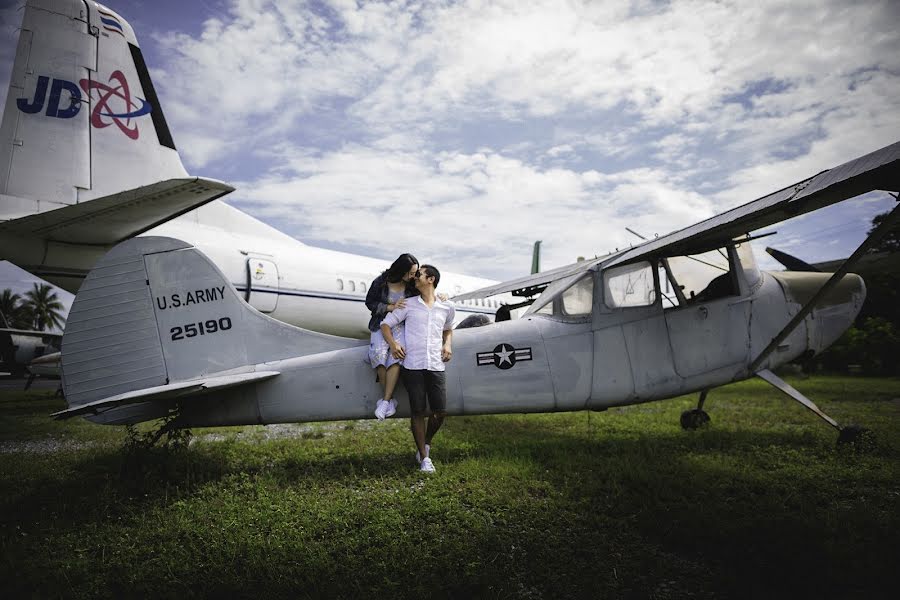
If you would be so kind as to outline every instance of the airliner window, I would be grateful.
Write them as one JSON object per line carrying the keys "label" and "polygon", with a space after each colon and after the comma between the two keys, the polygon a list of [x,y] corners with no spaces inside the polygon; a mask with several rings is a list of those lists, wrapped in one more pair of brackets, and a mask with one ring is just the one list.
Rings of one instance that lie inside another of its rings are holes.
{"label": "airliner window", "polygon": [[366,283],[364,282],[360,282],[360,291],[362,292],[366,292],[367,288]]}
{"label": "airliner window", "polygon": [[337,288],[339,291],[343,291],[344,287],[344,283],[342,279],[337,279]]}
{"label": "airliner window", "polygon": [[605,304],[611,308],[647,306],[654,304],[656,300],[656,293],[652,268],[650,263],[642,262],[632,265],[628,265],[610,269],[604,272],[604,288]]}
{"label": "airliner window", "polygon": [[725,247],[701,254],[670,257],[661,261],[659,275],[664,308],[672,308],[700,304],[713,300],[738,294],[739,290],[727,249]]}
{"label": "airliner window", "polygon": [[348,280],[349,291],[353,292],[354,290],[355,292],[355,285],[354,281],[350,280],[349,282]]}

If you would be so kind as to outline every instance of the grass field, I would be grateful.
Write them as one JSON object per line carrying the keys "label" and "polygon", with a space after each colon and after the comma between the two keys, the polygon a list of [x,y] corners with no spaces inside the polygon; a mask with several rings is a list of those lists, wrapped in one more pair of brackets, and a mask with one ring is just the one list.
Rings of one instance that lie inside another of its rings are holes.
{"label": "grass field", "polygon": [[196,430],[191,447],[172,452],[156,450],[126,461],[124,430],[76,420],[56,423],[45,416],[64,405],[45,391],[0,393],[0,592],[5,597],[180,597],[232,595],[240,597],[493,598],[895,598],[900,579],[900,380],[821,377],[789,381],[840,422],[855,422],[876,430],[878,447],[863,455],[835,447],[836,433],[814,415],[758,380],[713,390],[706,404],[713,421],[709,429],[684,433],[678,424],[680,412],[695,405],[695,397],[592,413],[451,418],[436,439],[433,454],[438,473],[429,477],[414,470],[411,439],[406,421],[368,421]]}

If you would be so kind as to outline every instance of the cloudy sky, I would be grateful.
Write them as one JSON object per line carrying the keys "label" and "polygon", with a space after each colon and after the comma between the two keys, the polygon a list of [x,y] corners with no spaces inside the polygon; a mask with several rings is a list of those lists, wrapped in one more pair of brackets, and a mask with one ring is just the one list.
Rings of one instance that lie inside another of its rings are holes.
{"label": "cloudy sky", "polygon": [[[226,180],[238,188],[227,201],[309,244],[386,258],[407,250],[448,270],[501,279],[527,273],[533,240],[543,240],[543,267],[550,268],[638,242],[624,227],[649,235],[667,233],[900,140],[900,2],[827,0],[755,1],[515,1],[271,2],[260,0],[108,0],[136,30],[181,156],[190,173]],[[875,194],[777,227],[778,236],[765,241],[812,262],[847,256],[863,238],[872,217],[893,205],[885,194]],[[5,94],[20,14],[15,3],[4,0],[1,86]]]}

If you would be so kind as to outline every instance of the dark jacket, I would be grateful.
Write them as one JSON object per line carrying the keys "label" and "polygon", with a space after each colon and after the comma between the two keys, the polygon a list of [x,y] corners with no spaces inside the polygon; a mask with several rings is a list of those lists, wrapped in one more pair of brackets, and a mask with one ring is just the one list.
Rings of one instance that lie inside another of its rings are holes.
{"label": "dark jacket", "polygon": [[[371,317],[367,328],[372,332],[378,331],[382,322],[388,313],[388,304],[389,290],[384,272],[371,282],[366,298],[365,303],[371,312]],[[411,280],[407,283],[404,296],[408,298],[420,294]]]}

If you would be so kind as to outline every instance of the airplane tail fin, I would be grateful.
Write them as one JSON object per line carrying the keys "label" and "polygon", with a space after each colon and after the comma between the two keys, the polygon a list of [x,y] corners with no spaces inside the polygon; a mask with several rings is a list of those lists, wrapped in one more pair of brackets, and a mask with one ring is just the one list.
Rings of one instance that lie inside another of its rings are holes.
{"label": "airplane tail fin", "polygon": [[14,219],[136,189],[164,181],[188,179],[157,96],[135,35],[127,20],[102,5],[81,0],[27,0],[0,131],[0,196],[4,213],[0,218]]}
{"label": "airplane tail fin", "polygon": [[137,237],[117,245],[100,259],[85,279],[73,303],[61,345],[61,367],[64,391],[69,407],[61,416],[111,412],[102,422],[124,422],[145,420],[140,408],[125,406],[227,387],[278,375],[264,367],[264,363],[356,346],[364,342],[302,330],[267,317],[244,302],[222,272],[202,252],[182,241],[163,237]]}

